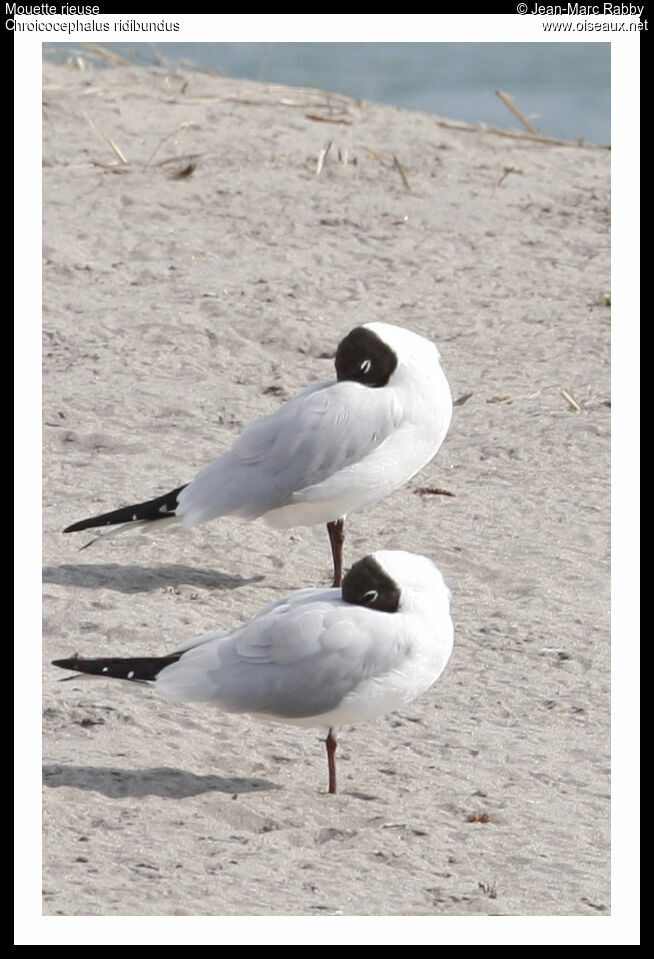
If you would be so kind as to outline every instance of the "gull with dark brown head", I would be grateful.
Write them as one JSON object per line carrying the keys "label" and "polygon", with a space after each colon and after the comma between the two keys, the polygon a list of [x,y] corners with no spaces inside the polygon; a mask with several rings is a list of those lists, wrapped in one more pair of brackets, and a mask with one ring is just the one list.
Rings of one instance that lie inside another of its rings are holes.
{"label": "gull with dark brown head", "polygon": [[230,713],[247,713],[261,720],[326,729],[330,793],[336,793],[336,727],[372,719],[404,707],[431,687],[443,672],[453,648],[453,628],[449,608],[450,594],[437,567],[428,558],[403,551],[377,551],[356,562],[343,578],[342,588],[298,590],[266,606],[248,622],[232,630],[215,632],[187,640],[166,656],[154,657],[55,660],[54,665],[88,675],[111,677],[149,685],[169,700],[204,703]]}
{"label": "gull with dark brown head", "polygon": [[116,525],[115,531],[175,524],[190,527],[228,514],[250,520],[260,518],[278,529],[327,523],[332,552],[335,587],[342,581],[343,523],[346,515],[391,494],[409,480],[435,456],[448,431],[452,413],[451,391],[441,367],[438,349],[431,341],[405,328],[374,321],[351,331],[339,344],[335,356],[336,379],[311,385],[278,410],[251,423],[225,453],[201,470],[191,482],[156,498],[76,522],[65,529],[65,533]]}

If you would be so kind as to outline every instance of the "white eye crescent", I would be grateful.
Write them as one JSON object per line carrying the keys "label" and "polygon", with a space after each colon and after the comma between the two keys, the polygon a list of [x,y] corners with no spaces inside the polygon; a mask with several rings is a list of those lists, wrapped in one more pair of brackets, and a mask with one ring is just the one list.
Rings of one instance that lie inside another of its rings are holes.
{"label": "white eye crescent", "polygon": [[360,364],[359,369],[365,375],[371,368],[372,364],[370,360],[366,359]]}
{"label": "white eye crescent", "polygon": [[364,594],[363,599],[368,603],[372,603],[376,601],[378,597],[378,590],[369,590]]}

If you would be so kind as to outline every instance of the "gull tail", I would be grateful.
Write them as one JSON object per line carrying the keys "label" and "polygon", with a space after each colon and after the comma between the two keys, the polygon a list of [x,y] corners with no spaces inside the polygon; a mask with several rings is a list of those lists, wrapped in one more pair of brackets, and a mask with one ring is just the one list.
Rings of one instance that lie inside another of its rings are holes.
{"label": "gull tail", "polygon": [[[96,527],[121,525],[120,530],[113,531],[114,533],[151,523],[175,518],[175,513],[178,503],[179,493],[185,488],[186,484],[164,495],[145,502],[122,508],[86,519],[75,523],[64,529],[64,533],[76,532]],[[96,541],[94,538],[87,546]]]}
{"label": "gull tail", "polygon": [[[179,660],[181,653],[176,653],[162,657],[114,658],[85,659],[76,657],[69,659],[51,661],[53,665],[92,676],[107,677],[122,679],[143,684],[148,684],[154,682],[159,673],[166,667]],[[65,679],[72,679],[76,678],[71,676]]]}

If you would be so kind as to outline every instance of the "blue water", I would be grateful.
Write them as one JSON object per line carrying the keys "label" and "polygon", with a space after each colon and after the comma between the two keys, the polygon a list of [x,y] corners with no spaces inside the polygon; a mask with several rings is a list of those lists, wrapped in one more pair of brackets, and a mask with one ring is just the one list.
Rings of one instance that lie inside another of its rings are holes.
{"label": "blue water", "polygon": [[[510,95],[520,110],[541,133],[552,137],[596,143],[610,143],[610,43],[177,43],[105,44],[140,63],[189,61],[222,74],[275,83],[314,87],[411,109],[432,111],[444,117],[506,128],[521,128],[520,124],[495,95],[497,88]],[[70,44],[50,44],[46,49],[49,56],[60,58],[72,49]]]}

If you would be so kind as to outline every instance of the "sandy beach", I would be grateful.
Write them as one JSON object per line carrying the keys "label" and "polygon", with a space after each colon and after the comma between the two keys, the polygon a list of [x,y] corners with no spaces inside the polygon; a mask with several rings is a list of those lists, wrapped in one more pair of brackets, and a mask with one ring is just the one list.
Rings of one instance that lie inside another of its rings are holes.
{"label": "sandy beach", "polygon": [[[43,914],[49,916],[607,916],[611,913],[609,756],[610,152],[603,148],[540,142],[328,93],[156,68],[79,69],[46,63],[43,70],[44,758]],[[347,519],[346,566],[375,548],[407,549],[433,558],[451,589],[456,647],[438,684],[404,711],[339,731],[340,794],[330,796],[320,733],[221,713],[207,706],[173,703],[128,683],[63,679],[50,660],[72,656],[160,655],[191,636],[240,624],[265,604],[296,588],[329,585],[331,562],[324,527],[280,530],[227,518],[190,530],[120,536],[80,552],[86,534],[63,536],[64,527],[87,516],[168,492],[226,449],[250,420],[273,411],[307,384],[330,378],[336,345],[351,328],[375,319],[405,326],[437,342],[456,405],[449,433],[436,459],[400,491]]]}

